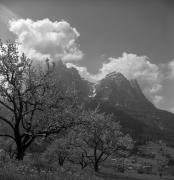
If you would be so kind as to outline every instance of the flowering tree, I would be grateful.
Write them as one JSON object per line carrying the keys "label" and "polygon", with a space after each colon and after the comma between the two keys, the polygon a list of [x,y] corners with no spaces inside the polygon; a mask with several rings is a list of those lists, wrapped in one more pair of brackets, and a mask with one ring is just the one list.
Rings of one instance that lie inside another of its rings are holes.
{"label": "flowering tree", "polygon": [[104,161],[110,156],[120,150],[128,148],[132,148],[133,143],[131,138],[129,135],[125,135],[121,132],[121,128],[118,122],[114,122],[112,116],[110,115],[106,115],[102,113],[98,113],[97,109],[93,111],[89,110],[89,111],[85,112],[83,116],[85,120],[85,125],[81,125],[81,127],[75,130],[76,134],[75,132],[73,143],[76,148],[80,149],[80,151],[77,151],[76,158],[79,157],[80,160],[84,160],[83,162],[87,163],[86,159],[89,159],[88,160],[93,167],[95,171],[99,171],[99,165]]}
{"label": "flowering tree", "polygon": [[42,155],[42,158],[48,162],[49,163],[51,163],[58,162],[60,166],[64,166],[63,165],[65,161],[68,157],[70,153],[70,145],[67,138],[63,137],[62,137],[60,138],[59,138],[53,141],[51,144]]}
{"label": "flowering tree", "polygon": [[26,149],[31,145],[34,140],[38,137],[44,136],[44,137],[54,133],[59,133],[63,130],[75,125],[76,118],[70,109],[76,109],[74,104],[73,98],[65,97],[66,92],[61,92],[61,91],[56,84],[56,79],[54,76],[54,63],[50,64],[48,60],[46,62],[46,66],[38,68],[34,67],[33,62],[24,55],[25,54],[20,55],[16,44],[9,42],[4,44],[0,41],[0,112],[1,110],[0,119],[1,123],[4,127],[5,131],[0,132],[0,136],[12,139],[16,145],[16,159],[22,160],[25,154]]}
{"label": "flowering tree", "polygon": [[76,144],[71,144],[70,147],[70,152],[68,158],[67,157],[68,161],[69,161],[74,164],[80,165],[81,169],[83,169],[90,165],[90,161],[88,157],[88,153],[87,153],[89,149],[88,147],[82,145],[82,143],[80,144],[74,143]]}

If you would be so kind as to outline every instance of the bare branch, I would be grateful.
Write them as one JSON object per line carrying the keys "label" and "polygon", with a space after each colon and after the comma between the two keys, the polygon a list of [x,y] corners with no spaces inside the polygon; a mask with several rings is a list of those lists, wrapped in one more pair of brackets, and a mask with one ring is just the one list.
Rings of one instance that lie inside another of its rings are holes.
{"label": "bare branch", "polygon": [[14,112],[14,109],[9,106],[5,103],[0,100],[0,104],[1,104],[9,110],[13,112]]}
{"label": "bare branch", "polygon": [[1,116],[0,115],[0,120],[1,120],[6,123],[14,130],[14,127],[12,123],[5,118]]}
{"label": "bare branch", "polygon": [[[38,110],[38,111],[43,111],[44,110],[36,106],[40,104],[38,102],[35,102],[35,104],[32,104],[34,107],[33,108],[27,111],[26,111],[22,115],[23,118],[26,115],[31,113],[31,117],[33,117],[35,111]],[[25,102],[27,104],[27,102]],[[31,105],[31,103],[30,104]],[[32,119],[32,118],[31,119]]]}
{"label": "bare branch", "polygon": [[15,138],[13,136],[6,134],[0,134],[0,137],[7,137],[13,139],[15,142]]}
{"label": "bare branch", "polygon": [[27,128],[24,122],[24,119],[22,117],[22,121],[21,119],[23,129],[24,129],[28,132],[31,128],[31,123],[28,123],[29,125]]}

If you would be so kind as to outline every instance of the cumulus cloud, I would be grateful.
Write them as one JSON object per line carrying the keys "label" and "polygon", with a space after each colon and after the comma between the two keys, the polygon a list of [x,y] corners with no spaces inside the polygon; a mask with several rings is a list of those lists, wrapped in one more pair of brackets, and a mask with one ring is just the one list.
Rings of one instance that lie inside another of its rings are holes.
{"label": "cumulus cloud", "polygon": [[169,70],[168,77],[170,79],[174,79],[174,60],[170,62],[169,61],[168,66]]}
{"label": "cumulus cloud", "polygon": [[[144,56],[139,56],[135,54],[127,53],[123,53],[122,57],[115,58],[111,57],[106,59],[105,63],[103,65],[99,70],[97,74],[90,74],[86,67],[81,67],[73,64],[69,62],[81,60],[83,56],[83,52],[80,50],[79,45],[77,41],[80,35],[78,31],[74,28],[67,22],[63,20],[61,21],[53,21],[46,19],[35,21],[28,19],[20,19],[16,20],[11,20],[9,23],[9,27],[10,31],[16,35],[19,46],[19,50],[27,55],[30,59],[44,60],[48,58],[52,60],[57,60],[62,59],[63,62],[66,62],[67,67],[73,67],[77,69],[82,77],[92,82],[97,82],[103,78],[109,73],[114,72],[119,72],[123,74],[129,80],[133,79],[137,79],[145,95],[157,105],[161,102],[163,97],[158,94],[162,88],[162,84],[165,77],[174,79],[174,61],[167,64],[162,65],[158,65],[151,63],[148,57]],[[166,72],[163,71],[164,68]]]}
{"label": "cumulus cloud", "polygon": [[71,25],[67,22],[63,20],[58,22],[58,21],[51,22],[53,21],[46,19],[35,21],[34,21],[30,19],[19,19],[17,20],[13,20],[9,21],[9,30],[14,33],[17,37],[17,41],[20,45],[19,46],[20,51],[24,52],[29,58],[40,60],[44,60],[47,58],[54,60],[63,59],[61,60],[65,62],[70,61],[75,61],[80,60],[83,56],[83,52],[79,49],[79,45],[77,44],[77,40],[80,35],[76,28],[71,27]]}
{"label": "cumulus cloud", "polygon": [[174,113],[174,107],[173,107],[168,110],[173,113]]}
{"label": "cumulus cloud", "polygon": [[133,54],[123,53],[122,57],[116,58],[109,58],[109,62],[103,64],[103,65],[99,72],[100,76],[104,76],[109,73],[114,71],[119,72],[123,74],[129,79],[133,79],[138,78],[142,80],[154,81],[158,81],[160,78],[160,71],[159,67],[155,64],[152,64],[146,56],[138,56],[135,54]]}
{"label": "cumulus cloud", "polygon": [[82,67],[75,65],[71,63],[66,63],[67,68],[73,68],[77,69],[81,77],[91,82],[95,83],[97,81],[96,76],[89,73],[86,67]]}
{"label": "cumulus cloud", "polygon": [[107,63],[104,63],[102,67],[97,74],[93,75],[89,73],[85,67],[79,67],[74,65],[74,66],[79,72],[83,77],[94,82],[94,81],[98,81],[105,77],[108,73],[114,72],[119,72],[123,74],[126,78],[130,80],[133,79],[137,79],[146,96],[152,100],[156,105],[162,100],[162,97],[157,94],[159,92],[162,87],[163,74],[161,69],[158,65],[151,63],[147,56],[139,56],[135,54],[123,53],[122,57],[116,58],[111,58],[113,57],[108,58],[108,59]]}
{"label": "cumulus cloud", "polygon": [[156,106],[160,105],[159,104],[163,99],[163,97],[159,95],[156,95],[153,97],[153,101]]}

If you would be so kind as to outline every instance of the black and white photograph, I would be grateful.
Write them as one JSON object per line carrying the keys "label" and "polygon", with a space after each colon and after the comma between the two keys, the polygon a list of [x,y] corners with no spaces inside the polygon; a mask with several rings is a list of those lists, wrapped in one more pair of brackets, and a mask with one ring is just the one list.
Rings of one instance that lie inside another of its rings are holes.
{"label": "black and white photograph", "polygon": [[0,0],[0,180],[174,180],[174,0]]}

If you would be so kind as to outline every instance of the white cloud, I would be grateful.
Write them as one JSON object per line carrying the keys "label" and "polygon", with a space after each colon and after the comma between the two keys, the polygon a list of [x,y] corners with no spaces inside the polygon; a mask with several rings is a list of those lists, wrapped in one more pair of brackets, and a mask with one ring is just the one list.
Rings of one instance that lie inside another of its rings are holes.
{"label": "white cloud", "polygon": [[73,67],[77,69],[82,77],[92,82],[96,82],[100,80],[110,73],[114,71],[122,73],[127,79],[137,79],[145,95],[157,105],[161,102],[162,98],[159,94],[161,89],[164,78],[174,79],[174,61],[162,65],[158,65],[151,63],[147,56],[139,56],[135,54],[125,53],[120,57],[116,58],[111,57],[106,59],[107,60],[99,70],[97,74],[91,74],[88,72],[86,67],[80,67],[71,63],[66,62],[81,60],[83,56],[83,52],[79,48],[77,41],[80,35],[78,31],[74,28],[67,22],[63,20],[58,22],[57,20],[53,22],[49,19],[45,19],[36,21],[29,19],[19,19],[17,20],[11,20],[9,23],[9,27],[10,31],[17,35],[17,40],[20,44],[19,49],[20,51],[25,53],[29,58],[33,59],[44,60],[47,58],[54,60],[62,59],[63,61],[67,63],[67,67]]}
{"label": "white cloud", "polygon": [[35,21],[34,21],[30,19],[19,19],[17,20],[13,20],[9,21],[9,27],[10,31],[17,35],[17,41],[20,45],[19,49],[26,54],[29,58],[41,60],[45,60],[45,58],[49,58],[53,60],[57,60],[61,58],[64,62],[67,61],[75,61],[80,60],[83,56],[83,52],[80,50],[76,41],[80,35],[75,28],[71,27],[71,25],[67,22],[63,20],[58,22],[58,21],[51,22],[53,21],[46,19]]}
{"label": "white cloud", "polygon": [[169,111],[173,113],[174,113],[174,107],[172,108],[170,108]]}
{"label": "white cloud", "polygon": [[153,99],[154,104],[157,106],[158,106],[163,99],[163,97],[158,95],[155,95]]}
{"label": "white cloud", "polygon": [[79,73],[81,77],[91,82],[95,83],[96,81],[95,75],[92,75],[88,72],[86,67],[82,67],[75,65],[71,63],[66,63],[67,68],[72,68],[72,67],[78,70]]}
{"label": "white cloud", "polygon": [[114,71],[122,73],[123,75],[129,79],[136,79],[148,81],[153,83],[154,82],[159,82],[161,77],[160,70],[158,66],[154,64],[152,64],[146,56],[138,56],[135,54],[133,54],[123,53],[122,57],[116,58],[109,58],[109,62],[108,63],[104,63],[101,69],[100,70],[100,76],[104,76],[109,73]]}
{"label": "white cloud", "polygon": [[122,57],[116,58],[111,58],[113,57],[108,58],[108,62],[103,64],[102,68],[101,68],[97,74],[93,75],[89,73],[85,67],[80,67],[73,65],[79,72],[81,76],[87,79],[92,81],[92,82],[100,80],[105,77],[108,73],[114,72],[119,72],[123,74],[126,78],[130,80],[133,79],[137,79],[146,96],[150,99],[156,104],[158,104],[162,99],[162,97],[157,94],[160,90],[162,88],[163,74],[161,69],[159,65],[153,64],[149,61],[148,57],[144,56],[139,56],[135,54],[133,54],[123,53]]}
{"label": "white cloud", "polygon": [[168,63],[169,72],[168,77],[170,79],[174,79],[174,60]]}

